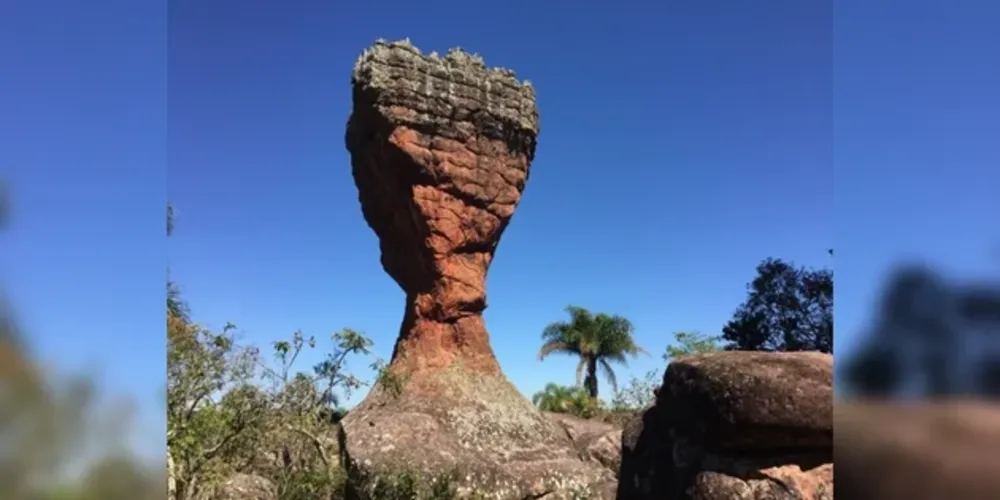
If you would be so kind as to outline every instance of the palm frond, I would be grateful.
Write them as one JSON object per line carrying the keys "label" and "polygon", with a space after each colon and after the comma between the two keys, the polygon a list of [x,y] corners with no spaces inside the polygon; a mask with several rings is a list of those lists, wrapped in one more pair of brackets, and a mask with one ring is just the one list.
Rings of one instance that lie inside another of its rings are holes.
{"label": "palm frond", "polygon": [[588,325],[594,321],[594,317],[590,311],[582,307],[571,305],[567,305],[565,310],[570,316],[571,320],[570,323],[575,325],[584,326]]}
{"label": "palm frond", "polygon": [[564,322],[552,322],[543,329],[542,336],[543,340],[550,340],[555,339],[564,340],[573,336],[573,328],[571,324]]}
{"label": "palm frond", "polygon": [[604,375],[608,381],[611,387],[613,392],[617,392],[617,382],[615,374],[612,368],[606,359],[599,359],[598,363]]}
{"label": "palm frond", "polygon": [[538,357],[539,361],[541,361],[550,354],[557,353],[576,355],[580,354],[576,346],[559,340],[548,340],[542,347],[539,352]]}
{"label": "palm frond", "polygon": [[581,356],[577,367],[576,374],[576,383],[577,387],[583,387],[583,381],[587,365],[588,365],[588,357],[584,356]]}

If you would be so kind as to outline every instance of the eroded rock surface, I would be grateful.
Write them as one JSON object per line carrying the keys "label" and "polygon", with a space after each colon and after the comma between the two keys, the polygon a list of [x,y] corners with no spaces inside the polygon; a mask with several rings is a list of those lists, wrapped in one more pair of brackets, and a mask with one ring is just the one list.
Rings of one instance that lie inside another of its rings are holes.
{"label": "eroded rock surface", "polygon": [[621,428],[609,423],[575,417],[571,415],[559,413],[543,412],[547,417],[558,424],[564,429],[578,451],[584,458],[596,461],[610,470],[617,475],[621,462],[621,453],[622,433]]}
{"label": "eroded rock surface", "polygon": [[816,353],[719,352],[678,358],[669,365],[654,403],[627,425],[623,432],[622,465],[619,475],[618,499],[662,499],[719,500],[723,499],[824,500],[833,498],[833,443],[832,356]]}
{"label": "eroded rock surface", "polygon": [[379,238],[382,266],[406,293],[405,316],[387,376],[341,421],[341,452],[350,477],[349,496],[365,499],[375,478],[404,470],[416,472],[426,480],[453,474],[463,490],[488,498],[612,498],[614,493],[614,473],[578,452],[564,429],[534,408],[503,376],[490,346],[482,315],[486,306],[485,277],[496,248],[525,187],[538,133],[538,116],[533,89],[508,70],[489,69],[479,57],[455,49],[445,56],[423,55],[407,42],[378,42],[361,55],[353,72],[353,108],[345,136],[364,217]]}
{"label": "eroded rock surface", "polygon": [[534,89],[516,79],[512,71],[487,68],[481,58],[456,49],[443,56],[425,56],[407,42],[379,43],[362,53],[353,72],[353,107],[346,134],[346,145],[352,157],[352,169],[365,219],[379,237],[382,266],[407,294],[406,315],[392,363],[412,369],[441,368],[460,357],[468,369],[499,374],[481,315],[486,306],[485,277],[501,235],[511,219],[527,180],[539,129]]}

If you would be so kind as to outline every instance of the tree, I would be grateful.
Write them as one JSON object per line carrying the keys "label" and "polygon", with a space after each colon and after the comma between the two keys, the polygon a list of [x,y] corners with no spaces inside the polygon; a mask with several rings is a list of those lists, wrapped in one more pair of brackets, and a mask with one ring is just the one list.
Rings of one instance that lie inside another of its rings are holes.
{"label": "tree", "polygon": [[748,298],[737,310],[732,319],[723,327],[723,338],[730,343],[726,348],[735,350],[792,351],[816,350],[828,353],[833,353],[833,272],[827,269],[815,270],[796,267],[779,259],[768,258],[756,267],[757,276],[748,286]]}
{"label": "tree", "polygon": [[292,374],[292,368],[305,347],[316,348],[316,340],[296,332],[289,341],[278,341],[273,343],[277,366],[273,368],[263,365],[264,379],[272,383],[272,413],[269,430],[274,443],[279,443],[283,466],[272,475],[280,498],[329,498],[340,485],[340,464],[335,445],[333,421],[342,416],[343,410],[339,408],[340,390],[348,397],[353,390],[363,387],[366,383],[346,373],[348,357],[356,354],[369,355],[372,341],[363,335],[350,329],[344,329],[333,334],[334,348],[314,367],[311,374],[300,372]]}
{"label": "tree", "polygon": [[256,374],[257,353],[252,349],[237,347],[231,332],[234,327],[230,324],[219,334],[176,319],[168,326],[167,363],[168,371],[167,412],[168,422],[166,435],[174,493],[177,500],[190,500],[209,490],[208,480],[220,478],[233,471],[216,469],[228,457],[236,455],[246,443],[244,438],[262,425],[268,406],[267,398],[252,384]]}
{"label": "tree", "polygon": [[663,359],[668,362],[677,357],[688,355],[719,351],[724,349],[720,337],[713,337],[697,332],[674,332],[675,345],[667,345]]}
{"label": "tree", "polygon": [[599,367],[613,389],[617,388],[616,378],[611,366],[612,362],[627,365],[627,357],[635,357],[644,351],[633,340],[633,325],[624,317],[602,313],[594,314],[582,307],[568,306],[566,310],[570,316],[570,322],[554,322],[545,327],[542,334],[543,345],[539,353],[539,361],[553,353],[561,353],[579,357],[580,361],[577,368],[577,386],[582,384],[591,398],[598,398],[598,385],[597,372]]}
{"label": "tree", "polygon": [[[980,281],[969,283],[954,282],[923,265],[907,265],[898,268],[888,279],[880,295],[877,313],[872,323],[863,330],[864,336],[859,346],[848,353],[846,359],[838,362],[837,379],[850,394],[867,397],[892,397],[908,394],[931,399],[956,395],[994,398],[1000,395],[1000,356],[982,343],[986,335],[1000,331],[1000,282]],[[982,346],[987,348],[970,350],[969,346]]]}
{"label": "tree", "polygon": [[[270,483],[280,498],[287,500],[334,498],[344,478],[336,443],[336,422],[344,413],[338,402],[366,384],[347,372],[348,359],[356,355],[370,356],[372,341],[361,333],[346,328],[331,335],[333,345],[313,368],[304,372],[294,369],[303,350],[317,348],[317,339],[295,332],[292,336],[272,343],[273,360],[266,360],[255,346],[239,346],[233,333],[235,327],[229,323],[219,334],[204,328],[192,321],[188,306],[168,274],[166,311],[168,344],[167,433],[167,479],[169,500],[193,500],[217,496],[236,477],[251,475]],[[167,207],[167,233],[172,236],[174,228],[172,207]],[[377,360],[371,365],[381,376],[385,364]]]}

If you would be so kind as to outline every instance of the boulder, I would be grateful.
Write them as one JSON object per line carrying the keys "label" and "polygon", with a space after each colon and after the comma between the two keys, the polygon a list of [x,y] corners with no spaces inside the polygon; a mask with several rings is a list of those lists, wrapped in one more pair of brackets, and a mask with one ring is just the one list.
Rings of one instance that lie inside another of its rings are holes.
{"label": "boulder", "polygon": [[833,383],[832,356],[819,353],[781,353],[728,351],[679,358],[670,364],[664,378],[665,396],[674,409],[671,413],[678,431],[697,441],[714,448],[744,449],[759,447],[774,449],[783,447],[828,446],[833,436]]}
{"label": "boulder", "polygon": [[487,67],[480,57],[456,49],[443,56],[423,54],[408,42],[379,42],[362,53],[352,74],[353,106],[345,140],[364,218],[379,238],[382,267],[406,293],[403,322],[388,370],[363,401],[341,421],[340,450],[348,475],[348,497],[368,499],[379,478],[411,472],[428,481],[447,476],[463,491],[489,498],[612,498],[614,491],[614,474],[600,464],[582,457],[564,429],[537,410],[503,375],[490,345],[482,314],[486,306],[485,277],[502,233],[510,221],[526,183],[539,129],[534,90],[508,70]]}
{"label": "boulder", "polygon": [[832,432],[832,356],[816,353],[719,352],[679,358],[669,365],[654,402],[625,425],[622,436],[622,457],[618,489],[618,499],[677,499],[716,500],[736,498],[751,500],[833,499]]}

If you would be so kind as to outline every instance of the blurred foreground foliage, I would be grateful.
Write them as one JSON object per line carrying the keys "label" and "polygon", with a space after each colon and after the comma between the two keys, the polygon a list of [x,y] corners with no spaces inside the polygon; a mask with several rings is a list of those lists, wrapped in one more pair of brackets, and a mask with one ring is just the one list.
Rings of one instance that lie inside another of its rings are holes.
{"label": "blurred foreground foliage", "polygon": [[0,498],[12,500],[158,500],[163,498],[165,480],[162,465],[144,463],[110,438],[112,430],[119,429],[125,416],[116,411],[107,412],[99,405],[97,388],[88,376],[62,377],[44,371],[31,359],[6,301],[0,304]]}
{"label": "blurred foreground foliage", "polygon": [[[10,500],[158,500],[163,498],[165,479],[163,464],[144,463],[113,439],[127,422],[128,414],[99,400],[99,392],[90,376],[67,376],[42,369],[26,345],[26,337],[18,328],[7,296],[0,296],[0,499]],[[0,230],[8,221],[9,207],[6,186],[0,183]]]}

